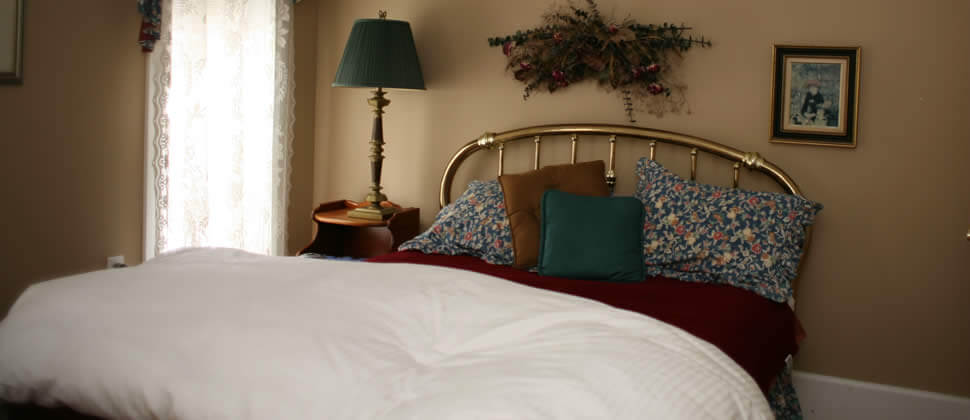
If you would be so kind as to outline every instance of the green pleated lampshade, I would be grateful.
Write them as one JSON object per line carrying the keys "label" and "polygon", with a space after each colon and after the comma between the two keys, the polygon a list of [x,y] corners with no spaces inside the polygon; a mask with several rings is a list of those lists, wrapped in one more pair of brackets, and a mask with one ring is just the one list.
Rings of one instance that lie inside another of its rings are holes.
{"label": "green pleated lampshade", "polygon": [[410,26],[406,21],[379,19],[360,19],[355,21],[348,40],[332,86],[337,87],[372,87],[425,90],[425,86]]}

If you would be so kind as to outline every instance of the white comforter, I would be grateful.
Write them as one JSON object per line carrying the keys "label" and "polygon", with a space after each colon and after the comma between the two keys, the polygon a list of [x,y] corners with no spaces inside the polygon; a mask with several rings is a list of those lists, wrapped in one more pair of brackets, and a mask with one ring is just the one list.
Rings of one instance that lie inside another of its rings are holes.
{"label": "white comforter", "polygon": [[585,299],[527,287],[493,277],[440,267],[331,261],[259,256],[227,249],[193,249],[162,256],[138,267],[89,273],[37,284],[26,291],[0,326],[0,399],[16,402],[63,403],[79,411],[113,419],[529,419],[534,418],[635,419],[771,418],[770,408],[754,381],[719,349],[661,321]]}

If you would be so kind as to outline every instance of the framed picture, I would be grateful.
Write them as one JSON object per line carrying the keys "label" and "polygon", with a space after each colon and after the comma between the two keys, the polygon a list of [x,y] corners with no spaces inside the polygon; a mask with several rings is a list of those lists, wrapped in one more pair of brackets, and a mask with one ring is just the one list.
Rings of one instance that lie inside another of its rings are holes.
{"label": "framed picture", "polygon": [[0,84],[22,84],[23,78],[23,50],[24,16],[25,0],[0,0]]}
{"label": "framed picture", "polygon": [[773,53],[771,131],[771,142],[855,148],[858,131],[858,103],[861,60],[860,47],[828,47],[776,45]]}

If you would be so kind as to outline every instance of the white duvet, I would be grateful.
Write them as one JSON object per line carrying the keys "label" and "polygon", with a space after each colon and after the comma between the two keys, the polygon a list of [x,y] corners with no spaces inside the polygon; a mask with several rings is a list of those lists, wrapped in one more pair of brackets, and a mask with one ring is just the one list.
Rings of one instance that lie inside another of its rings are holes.
{"label": "white duvet", "polygon": [[193,249],[165,255],[137,267],[89,273],[37,284],[27,290],[0,325],[0,400],[66,405],[82,412],[113,419],[643,419],[772,418],[767,401],[747,373],[715,347],[663,322],[582,298],[532,288],[484,275],[440,267],[267,257],[223,249]]}

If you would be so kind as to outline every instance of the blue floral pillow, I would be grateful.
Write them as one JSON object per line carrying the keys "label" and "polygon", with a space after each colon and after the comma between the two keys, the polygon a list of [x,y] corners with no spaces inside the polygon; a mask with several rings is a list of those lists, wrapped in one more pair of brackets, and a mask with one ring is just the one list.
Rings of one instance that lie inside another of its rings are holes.
{"label": "blue floral pillow", "polygon": [[511,230],[505,209],[504,195],[501,186],[497,180],[490,181],[472,181],[465,192],[454,202],[444,207],[438,214],[433,224],[427,231],[400,245],[398,250],[415,250],[430,254],[459,255],[468,255],[478,257],[492,264],[511,265],[514,261]]}
{"label": "blue floral pillow", "polygon": [[771,408],[775,416],[776,420],[803,420],[803,415],[798,396],[792,381],[792,368],[790,363],[786,363],[785,367],[782,371],[776,378],[774,383],[769,392],[768,399]]}
{"label": "blue floral pillow", "polygon": [[705,185],[682,179],[654,161],[644,158],[637,165],[638,187],[635,195],[644,205],[646,217],[644,227],[644,259],[648,275],[657,275],[689,281],[726,284],[752,291],[774,301],[785,302],[792,296],[791,281],[796,277],[805,237],[804,229],[813,223],[816,214],[823,206],[798,196],[766,192],[756,192]]}

